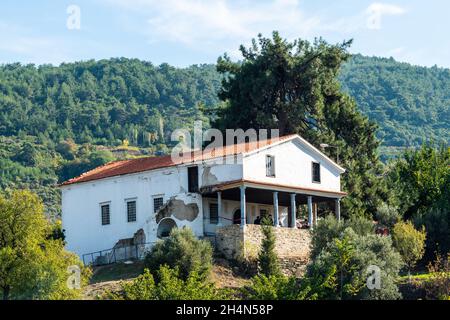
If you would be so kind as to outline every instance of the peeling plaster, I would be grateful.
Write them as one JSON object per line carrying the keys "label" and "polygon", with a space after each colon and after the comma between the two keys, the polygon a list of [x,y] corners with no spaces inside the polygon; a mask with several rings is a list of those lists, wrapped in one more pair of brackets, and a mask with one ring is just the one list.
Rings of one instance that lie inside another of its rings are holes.
{"label": "peeling plaster", "polygon": [[179,220],[186,220],[191,222],[195,220],[198,216],[199,212],[199,208],[196,203],[192,203],[186,204],[183,200],[179,200],[172,197],[156,214],[156,222],[157,224],[164,218],[172,216]]}

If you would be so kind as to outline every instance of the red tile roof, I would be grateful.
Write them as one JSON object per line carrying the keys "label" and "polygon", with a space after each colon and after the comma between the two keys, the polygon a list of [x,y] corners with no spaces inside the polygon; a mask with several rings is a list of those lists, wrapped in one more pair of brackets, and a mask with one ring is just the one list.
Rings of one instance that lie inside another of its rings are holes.
{"label": "red tile roof", "polygon": [[156,157],[147,157],[127,160],[123,160],[111,162],[91,170],[79,176],[66,181],[60,185],[63,186],[117,176],[135,173],[174,166],[180,164],[205,160],[226,156],[235,155],[254,151],[265,146],[273,144],[279,141],[287,140],[298,135],[294,134],[277,138],[230,145],[213,149],[210,151],[195,151],[185,155],[182,159],[174,161],[171,155]]}

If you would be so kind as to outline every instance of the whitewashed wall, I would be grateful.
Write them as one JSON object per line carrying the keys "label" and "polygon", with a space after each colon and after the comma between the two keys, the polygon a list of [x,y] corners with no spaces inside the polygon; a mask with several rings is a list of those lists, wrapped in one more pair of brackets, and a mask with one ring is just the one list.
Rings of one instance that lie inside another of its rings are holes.
{"label": "whitewashed wall", "polygon": [[[186,167],[174,167],[148,172],[108,178],[91,182],[81,183],[62,187],[62,213],[63,227],[66,231],[67,249],[80,255],[94,251],[112,248],[118,240],[133,237],[134,233],[140,229],[144,229],[147,242],[152,242],[156,240],[157,227],[153,207],[153,196],[163,195],[165,202],[173,197],[187,203],[194,203],[198,205],[199,213],[194,221],[181,220],[171,217],[176,221],[178,228],[188,224],[198,236],[203,235],[203,213],[201,195],[187,192],[188,184]],[[127,222],[126,199],[136,198],[137,204],[137,222]],[[101,225],[100,204],[110,201],[110,213],[111,221],[110,225]]]}
{"label": "whitewashed wall", "polygon": [[[250,155],[244,157],[243,162],[244,166],[243,173],[244,179],[276,184],[299,186],[307,188],[335,191],[340,191],[340,176],[338,171],[319,153],[298,142],[297,140],[291,140]],[[275,177],[266,177],[266,156],[271,155],[275,156]],[[321,183],[312,183],[312,161],[321,163]]]}

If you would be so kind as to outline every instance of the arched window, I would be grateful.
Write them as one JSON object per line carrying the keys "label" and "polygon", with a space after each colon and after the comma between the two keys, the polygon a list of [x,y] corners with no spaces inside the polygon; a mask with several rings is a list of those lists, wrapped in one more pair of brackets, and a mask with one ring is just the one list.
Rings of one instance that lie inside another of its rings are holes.
{"label": "arched window", "polygon": [[157,237],[160,238],[168,237],[172,229],[177,227],[176,222],[171,218],[165,218],[161,220],[158,226],[157,233]]}

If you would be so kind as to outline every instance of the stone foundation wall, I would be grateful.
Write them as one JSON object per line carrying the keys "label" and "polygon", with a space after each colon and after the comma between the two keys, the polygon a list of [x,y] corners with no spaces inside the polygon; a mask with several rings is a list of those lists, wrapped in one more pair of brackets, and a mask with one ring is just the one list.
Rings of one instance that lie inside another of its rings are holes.
{"label": "stone foundation wall", "polygon": [[[238,225],[233,225],[217,228],[216,233],[216,250],[222,253],[226,258],[230,259],[252,261],[256,260],[258,255],[263,237],[261,226],[249,224],[243,229]],[[310,257],[310,246],[311,240],[310,235],[310,231],[306,229],[278,228],[273,227],[276,239],[276,243],[275,250],[279,258],[280,265],[285,274],[292,275],[299,275],[303,273]]]}

